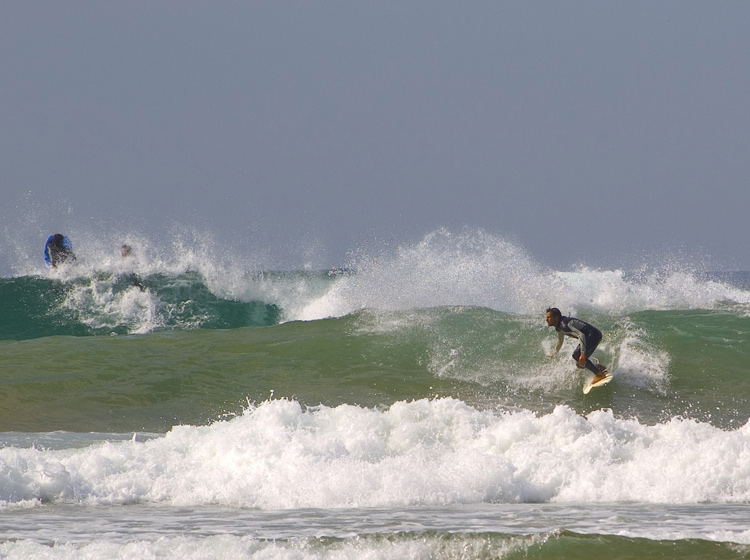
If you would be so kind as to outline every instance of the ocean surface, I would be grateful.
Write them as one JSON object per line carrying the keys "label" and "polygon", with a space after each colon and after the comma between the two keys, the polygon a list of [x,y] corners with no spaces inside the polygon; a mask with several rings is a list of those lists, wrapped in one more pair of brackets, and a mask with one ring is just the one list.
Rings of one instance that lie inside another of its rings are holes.
{"label": "ocean surface", "polygon": [[[628,270],[574,269],[548,270],[511,242],[479,232],[436,231],[417,243],[374,256],[358,255],[346,269],[282,271],[253,270],[203,259],[149,260],[144,253],[128,259],[84,257],[64,270],[34,270],[0,279],[0,558],[36,559],[197,558],[327,559],[750,558],[750,277],[749,273],[708,271],[669,260]],[[605,336],[595,356],[615,374],[611,384],[582,395],[585,376],[570,357],[572,341],[552,360],[548,356],[557,338],[544,321],[544,310],[551,305],[600,327]]]}

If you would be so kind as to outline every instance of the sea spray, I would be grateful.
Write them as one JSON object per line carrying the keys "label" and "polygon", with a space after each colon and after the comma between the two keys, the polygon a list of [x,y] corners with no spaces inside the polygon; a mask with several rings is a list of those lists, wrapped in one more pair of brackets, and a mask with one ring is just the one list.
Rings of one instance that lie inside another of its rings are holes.
{"label": "sea spray", "polygon": [[486,231],[465,229],[457,234],[441,229],[426,235],[421,241],[375,252],[362,250],[353,257],[347,273],[334,277],[330,289],[317,297],[291,305],[279,302],[287,311],[287,319],[312,320],[332,316],[340,316],[363,309],[403,310],[439,306],[478,306],[506,312],[527,315],[541,313],[551,304],[570,314],[587,313],[619,315],[652,309],[718,308],[729,302],[739,305],[750,305],[750,291],[728,283],[719,276],[714,277],[679,263],[659,264],[649,270],[643,266],[631,274],[621,269],[603,270],[580,267],[573,271],[550,270],[535,261],[519,245]]}
{"label": "sea spray", "polygon": [[[345,316],[362,310],[401,311],[439,307],[479,307],[531,317],[541,314],[550,304],[581,318],[604,315],[615,317],[647,310],[695,309],[727,309],[744,313],[750,304],[750,291],[722,279],[675,266],[630,274],[623,271],[582,268],[574,271],[552,271],[535,262],[522,248],[500,236],[480,230],[464,230],[457,234],[438,229],[420,241],[372,254],[359,252],[347,268],[316,271],[264,271],[252,260],[217,251],[209,236],[181,234],[164,250],[142,238],[127,237],[134,245],[133,255],[125,260],[102,240],[85,244],[81,251],[89,251],[70,268],[51,271],[36,270],[35,275],[3,279],[1,289],[17,292],[0,296],[12,313],[22,300],[26,306],[38,297],[40,326],[49,314],[54,325],[70,321],[69,331],[76,334],[145,333],[165,329],[223,328]],[[43,286],[32,286],[31,278],[41,278]],[[17,294],[34,287],[30,294]]]}

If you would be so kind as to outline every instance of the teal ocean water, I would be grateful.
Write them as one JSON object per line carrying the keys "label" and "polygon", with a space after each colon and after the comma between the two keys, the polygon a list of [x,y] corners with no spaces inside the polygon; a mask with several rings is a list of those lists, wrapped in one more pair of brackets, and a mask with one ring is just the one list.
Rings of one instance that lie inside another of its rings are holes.
{"label": "teal ocean water", "polygon": [[[0,279],[0,556],[4,558],[602,558],[744,558],[750,555],[750,274],[709,272],[674,263],[634,270],[549,270],[508,241],[483,233],[437,231],[415,244],[373,257],[362,255],[344,270],[274,272],[202,261],[83,259],[64,271],[39,270]],[[547,357],[557,338],[543,320],[549,304],[598,326],[605,336],[595,356],[614,373],[614,382],[583,396],[584,375],[570,358],[571,341],[554,360]]]}

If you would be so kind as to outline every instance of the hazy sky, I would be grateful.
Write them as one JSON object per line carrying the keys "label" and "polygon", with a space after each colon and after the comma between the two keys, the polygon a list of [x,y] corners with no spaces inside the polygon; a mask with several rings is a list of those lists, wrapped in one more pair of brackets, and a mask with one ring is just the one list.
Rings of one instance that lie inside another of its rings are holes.
{"label": "hazy sky", "polygon": [[269,253],[272,263],[294,267],[311,257],[319,267],[346,264],[347,253],[372,242],[412,243],[438,228],[477,228],[514,240],[539,262],[556,267],[614,267],[631,257],[696,253],[727,269],[750,269],[750,31],[750,2],[672,1],[521,1],[513,2],[379,1],[219,2],[165,1],[29,2],[0,0],[0,234],[6,238],[0,253],[0,275],[14,267],[21,249],[39,253],[48,233],[103,235],[101,231],[134,232],[157,237],[176,223],[208,232],[221,244]]}

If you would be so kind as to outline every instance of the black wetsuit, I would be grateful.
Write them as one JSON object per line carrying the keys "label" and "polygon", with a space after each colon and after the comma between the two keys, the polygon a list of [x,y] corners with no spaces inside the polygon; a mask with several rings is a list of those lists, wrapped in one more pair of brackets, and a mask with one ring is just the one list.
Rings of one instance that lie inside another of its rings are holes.
{"label": "black wetsuit", "polygon": [[50,236],[45,244],[44,259],[47,265],[54,267],[62,263],[75,261],[76,259],[72,249],[72,245],[69,239],[65,236],[58,233]]}
{"label": "black wetsuit", "polygon": [[590,324],[573,317],[562,316],[559,324],[555,328],[558,334],[558,343],[557,350],[559,351],[565,336],[567,336],[579,339],[580,343],[572,354],[573,359],[577,361],[583,352],[586,356],[586,368],[598,375],[599,370],[599,366],[590,359],[593,353],[602,339],[602,332]]}

